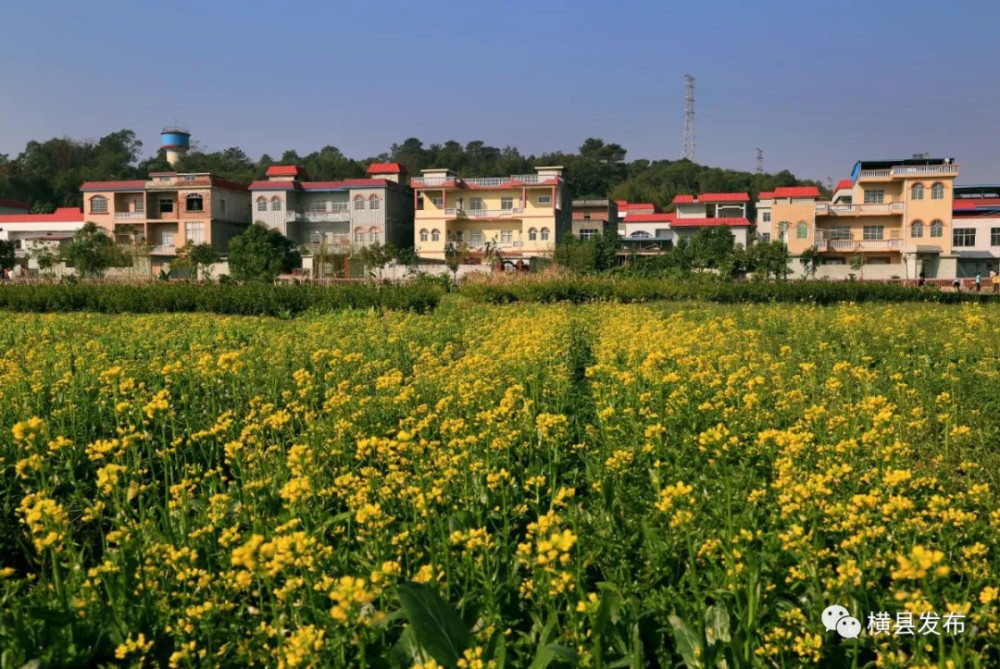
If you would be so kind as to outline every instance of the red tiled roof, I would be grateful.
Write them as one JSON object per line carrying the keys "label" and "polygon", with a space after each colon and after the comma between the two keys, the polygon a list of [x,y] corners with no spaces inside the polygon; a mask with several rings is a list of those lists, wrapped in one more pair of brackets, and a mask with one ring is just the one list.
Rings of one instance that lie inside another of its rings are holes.
{"label": "red tiled roof", "polygon": [[988,206],[992,207],[1000,205],[1000,198],[962,198],[953,200],[953,210],[969,210],[984,206]]}
{"label": "red tiled roof", "polygon": [[296,177],[301,173],[301,169],[297,166],[293,165],[273,165],[267,169],[265,174],[269,177],[274,176],[287,176]]}
{"label": "red tiled roof", "polygon": [[389,183],[386,179],[369,178],[367,179],[347,179],[340,181],[310,182],[280,181],[256,181],[250,184],[249,190],[316,190],[327,190],[343,188],[376,187],[385,187]]}
{"label": "red tiled roof", "polygon": [[953,210],[974,210],[977,205],[976,201],[970,199],[966,200],[956,199],[953,203]]}
{"label": "red tiled roof", "polygon": [[268,181],[254,181],[249,186],[249,190],[294,190],[296,187],[296,183],[292,181]]}
{"label": "red tiled roof", "polygon": [[82,224],[84,220],[83,212],[79,208],[67,207],[59,208],[53,213],[47,214],[6,214],[0,215],[0,222],[5,223],[26,223],[49,222],[67,222],[74,223],[78,222]]}
{"label": "red tiled roof", "polygon": [[14,208],[30,209],[30,204],[26,202],[9,199],[0,199],[0,206]]}
{"label": "red tiled roof", "polygon": [[673,213],[656,213],[646,214],[633,213],[625,215],[625,223],[640,222],[674,222],[676,215]]}
{"label": "red tiled roof", "polygon": [[713,203],[736,202],[749,202],[750,199],[748,194],[744,192],[742,193],[705,193],[697,196],[698,203]]}
{"label": "red tiled roof", "polygon": [[686,194],[676,195],[672,202],[675,204],[686,204],[695,203],[696,200],[694,195]]}
{"label": "red tiled roof", "polygon": [[814,186],[804,186],[802,187],[780,187],[775,189],[774,194],[776,198],[817,198],[821,196],[818,188]]}
{"label": "red tiled roof", "polygon": [[626,201],[616,201],[619,211],[640,210],[655,210],[656,208],[654,204],[650,203],[630,203]]}
{"label": "red tiled roof", "polygon": [[400,164],[392,162],[394,163],[373,163],[368,167],[367,172],[369,174],[398,174],[404,171]]}
{"label": "red tiled roof", "polygon": [[235,182],[219,177],[211,176],[211,185],[214,187],[230,190],[244,192],[248,191],[248,185]]}
{"label": "red tiled roof", "polygon": [[758,200],[770,199],[774,199],[774,192],[770,191],[760,192],[758,195]]}
{"label": "red tiled roof", "polygon": [[748,227],[750,224],[748,219],[740,217],[724,217],[722,218],[677,218],[671,223],[672,227],[715,227],[719,226],[740,227]]}
{"label": "red tiled roof", "polygon": [[108,181],[84,182],[79,189],[82,191],[98,191],[121,190],[141,190],[145,188],[146,184],[146,180],[119,180],[117,181]]}
{"label": "red tiled roof", "polygon": [[843,179],[838,182],[834,190],[835,191],[843,189],[853,189],[853,181],[850,179]]}

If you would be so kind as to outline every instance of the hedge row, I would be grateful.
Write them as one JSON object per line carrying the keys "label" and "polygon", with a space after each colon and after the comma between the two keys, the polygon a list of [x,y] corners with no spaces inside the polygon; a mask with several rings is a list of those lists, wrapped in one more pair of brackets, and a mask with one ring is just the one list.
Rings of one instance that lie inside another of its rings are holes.
{"label": "hedge row", "polygon": [[549,302],[566,301],[577,303],[600,301],[631,302],[698,300],[726,303],[752,303],[797,302],[828,304],[839,302],[927,302],[954,303],[972,301],[994,301],[998,298],[987,293],[945,292],[929,286],[920,288],[891,283],[810,281],[766,282],[687,281],[633,278],[596,278],[592,277],[499,283],[470,283],[462,286],[461,293],[476,301],[498,304],[512,302]]}
{"label": "hedge row", "polygon": [[52,312],[85,311],[109,313],[208,312],[220,314],[287,316],[310,310],[328,311],[379,308],[424,312],[433,310],[439,302],[442,292],[439,288],[425,284],[395,285],[345,284],[335,286],[244,284],[212,284],[206,285],[167,283],[141,284],[88,283],[68,284],[27,284],[11,283],[0,285],[0,310],[28,312]]}

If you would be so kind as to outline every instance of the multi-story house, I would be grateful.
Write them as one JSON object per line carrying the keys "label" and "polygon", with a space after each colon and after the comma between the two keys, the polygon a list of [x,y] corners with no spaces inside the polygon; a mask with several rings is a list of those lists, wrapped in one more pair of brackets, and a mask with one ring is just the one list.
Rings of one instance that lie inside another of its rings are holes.
{"label": "multi-story house", "polygon": [[246,185],[236,183],[205,173],[150,172],[148,180],[85,182],[82,186],[85,220],[99,225],[120,241],[142,241],[150,246],[150,262],[153,272],[165,268],[187,242],[212,244],[223,256],[227,253],[230,239],[244,231],[250,222],[250,195]]}
{"label": "multi-story house", "polygon": [[677,239],[672,226],[676,217],[675,213],[651,212],[634,213],[630,210],[620,225],[620,237],[628,251],[641,254],[645,252],[655,253],[659,249],[671,248]]}
{"label": "multi-story house", "polygon": [[30,206],[28,203],[20,201],[8,199],[0,199],[0,214],[25,214],[30,212]]}
{"label": "multi-story house", "polygon": [[763,243],[767,243],[773,240],[777,240],[773,233],[772,218],[772,210],[774,202],[774,191],[763,191],[758,194],[758,200],[756,204],[756,216],[754,225],[755,233],[755,241]]}
{"label": "multi-story house", "polygon": [[602,232],[610,225],[617,227],[618,217],[618,207],[615,201],[600,199],[581,199],[572,201],[572,234],[581,239],[587,239]]}
{"label": "multi-story house", "polygon": [[629,214],[652,214],[657,213],[657,207],[651,203],[632,203],[622,200],[615,201],[618,214],[618,232],[620,237],[627,237],[625,220]]}
{"label": "multi-story house", "polygon": [[913,158],[896,160],[860,161],[855,165],[850,183],[840,182],[830,201],[819,201],[820,193],[815,187],[776,188],[771,209],[775,234],[785,240],[793,260],[789,266],[794,274],[803,270],[797,259],[805,249],[815,246],[820,254],[819,276],[844,277],[855,257],[862,263],[861,275],[865,278],[914,278],[922,272],[929,278],[956,276],[957,258],[952,251],[952,215],[953,183],[959,169],[952,159]]}
{"label": "multi-story house", "polygon": [[11,213],[0,214],[0,240],[13,242],[15,250],[15,261],[28,269],[39,269],[34,253],[43,246],[54,252],[61,246],[67,244],[73,236],[84,224],[83,212],[78,208],[59,208],[53,213],[45,214]]}
{"label": "multi-story house", "polygon": [[987,278],[990,271],[1000,271],[1000,185],[956,186],[954,188],[952,242],[952,249],[957,258],[957,278],[973,277],[978,273]]}
{"label": "multi-story house", "polygon": [[346,179],[335,181],[310,181],[302,168],[292,165],[274,165],[266,171],[266,180],[253,182],[250,186],[253,202],[253,218],[278,231],[302,247],[304,270],[312,270],[312,256],[323,249],[331,253],[348,253],[375,243],[390,243],[398,249],[413,245],[413,205],[409,191],[403,182],[405,171],[398,163],[376,163],[368,167],[368,178]]}
{"label": "multi-story house", "polygon": [[571,201],[562,174],[562,167],[538,167],[535,174],[485,178],[464,178],[447,169],[425,169],[421,176],[410,179],[414,194],[415,220],[414,245],[418,255],[425,258],[444,259],[447,244],[482,251],[489,244],[509,258],[527,258],[550,255],[563,235],[571,230]]}
{"label": "multi-story house", "polygon": [[675,244],[682,238],[690,239],[702,229],[713,227],[728,227],[733,235],[735,244],[746,248],[749,240],[750,223],[747,217],[747,208],[750,200],[748,193],[705,193],[698,195],[679,195],[674,198],[675,218],[670,226],[673,231]]}

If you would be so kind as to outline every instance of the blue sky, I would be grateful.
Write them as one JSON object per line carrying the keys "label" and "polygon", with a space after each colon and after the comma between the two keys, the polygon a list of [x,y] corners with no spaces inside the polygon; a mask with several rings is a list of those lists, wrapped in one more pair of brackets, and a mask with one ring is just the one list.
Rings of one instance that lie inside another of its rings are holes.
{"label": "blue sky", "polygon": [[1000,5],[986,2],[871,2],[848,0],[833,3],[746,1],[681,3],[664,0],[555,0],[378,2],[178,0],[163,4],[120,0],[67,1],[36,0],[5,5],[0,25],[0,153],[17,154],[28,140],[62,136],[93,138],[124,127],[136,130],[150,154],[156,149],[160,127],[178,120],[207,151],[239,146],[253,158],[293,148],[303,153],[330,144],[357,158],[377,154],[413,135],[428,143],[451,139],[517,146],[525,153],[575,149],[588,135],[623,144],[630,158],[678,158],[682,152],[685,73],[696,77],[698,162],[752,171],[757,147],[764,148],[766,170],[789,169],[802,178],[846,178],[855,160],[904,157],[922,151],[959,160],[963,183],[1000,181],[1000,91],[994,85]]}

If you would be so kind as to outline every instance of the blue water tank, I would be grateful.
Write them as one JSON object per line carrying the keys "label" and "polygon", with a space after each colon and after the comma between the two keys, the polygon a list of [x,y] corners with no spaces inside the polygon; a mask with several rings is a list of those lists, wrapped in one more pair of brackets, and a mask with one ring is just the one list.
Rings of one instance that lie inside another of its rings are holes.
{"label": "blue water tank", "polygon": [[161,133],[161,148],[166,149],[178,149],[183,150],[189,148],[190,140],[190,134],[187,130],[177,127],[165,127]]}

